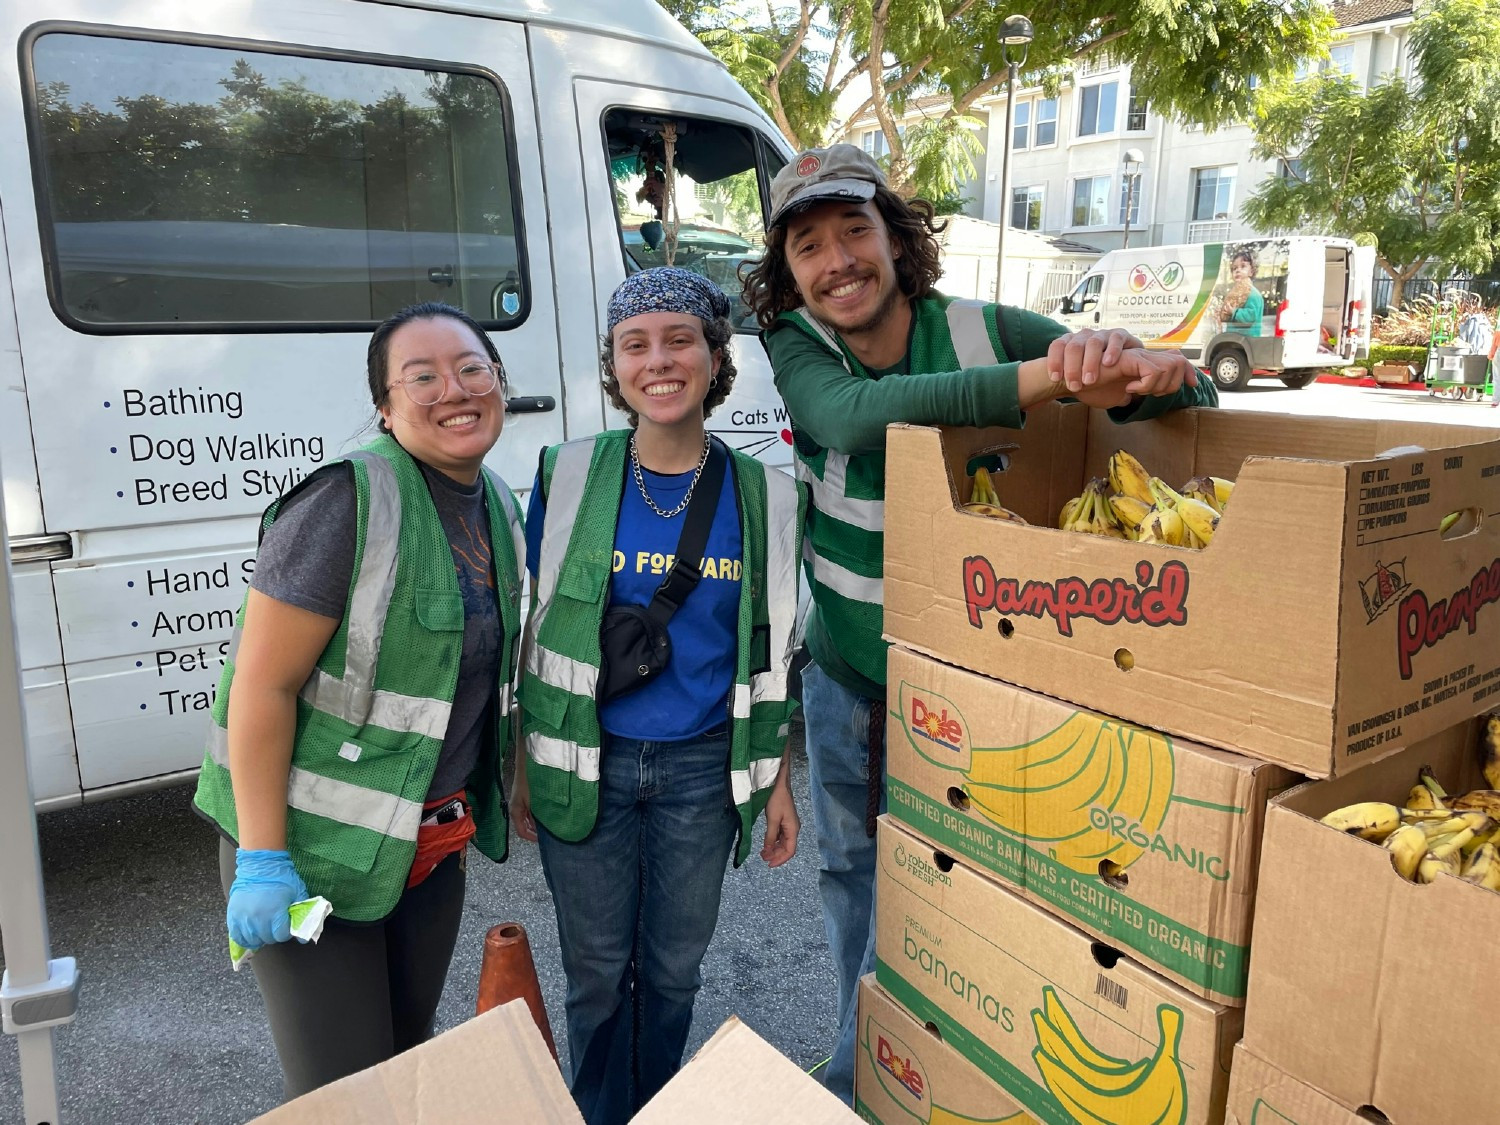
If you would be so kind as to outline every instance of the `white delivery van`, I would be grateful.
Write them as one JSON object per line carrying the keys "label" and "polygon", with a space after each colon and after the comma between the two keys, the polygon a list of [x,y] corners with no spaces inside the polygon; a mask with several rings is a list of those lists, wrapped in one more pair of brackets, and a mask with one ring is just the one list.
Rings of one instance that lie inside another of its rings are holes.
{"label": "white delivery van", "polygon": [[[436,299],[464,307],[491,331],[513,382],[509,419],[490,463],[519,491],[530,487],[541,446],[624,423],[602,396],[597,352],[607,298],[628,271],[672,259],[739,292],[735,271],[762,244],[767,184],[789,154],[784,140],[722,66],[652,0],[48,0],[0,0],[0,201],[5,269],[0,270],[0,446],[35,794],[44,809],[174,781],[196,769],[232,620],[252,569],[259,514],[278,493],[361,440],[371,415],[363,367],[370,328],[403,304]],[[710,425],[735,446],[786,466],[790,433],[762,350],[747,323],[735,346],[741,377]],[[643,184],[661,174],[677,209],[661,214]]]}
{"label": "white delivery van", "polygon": [[1277,375],[1290,389],[1305,387],[1322,370],[1348,365],[1369,351],[1374,250],[1343,239],[1300,236],[1114,250],[1104,255],[1061,303],[1055,316],[1070,328],[1102,326],[1128,329],[1151,347],[1177,349],[1209,372],[1222,390],[1242,390],[1256,371]]}

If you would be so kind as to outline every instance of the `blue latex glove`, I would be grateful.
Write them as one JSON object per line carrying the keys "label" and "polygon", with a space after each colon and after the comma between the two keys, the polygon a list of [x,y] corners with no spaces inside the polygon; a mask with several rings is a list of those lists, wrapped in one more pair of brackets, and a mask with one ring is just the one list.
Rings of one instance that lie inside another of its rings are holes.
{"label": "blue latex glove", "polygon": [[236,849],[236,877],[231,885],[227,907],[227,925],[230,938],[247,949],[257,949],[266,944],[287,941],[291,935],[291,921],[288,911],[290,904],[311,897],[286,851]]}

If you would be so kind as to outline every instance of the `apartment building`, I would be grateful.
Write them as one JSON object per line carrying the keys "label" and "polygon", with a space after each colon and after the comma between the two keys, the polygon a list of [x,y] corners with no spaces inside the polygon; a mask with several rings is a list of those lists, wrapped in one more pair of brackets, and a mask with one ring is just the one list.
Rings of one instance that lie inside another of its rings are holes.
{"label": "apartment building", "polygon": [[[1265,177],[1286,173],[1273,162],[1252,157],[1253,133],[1241,124],[1211,132],[1162,118],[1134,93],[1129,67],[1093,58],[1078,67],[1070,83],[1053,98],[1036,86],[1017,90],[1012,134],[1010,192],[1003,208],[1000,194],[1006,92],[978,101],[970,115],[983,122],[978,132],[985,146],[974,177],[961,187],[968,214],[994,222],[1004,213],[1011,226],[1111,249],[1123,245],[1128,225],[1131,246],[1233,239],[1257,233],[1241,218],[1241,204]],[[1324,67],[1342,70],[1369,88],[1392,74],[1409,75],[1408,37],[1413,19],[1413,0],[1337,0],[1331,5],[1340,29]],[[879,156],[885,152],[885,139],[870,113],[851,123],[843,138]],[[930,97],[913,102],[904,121],[944,112],[946,101]]]}

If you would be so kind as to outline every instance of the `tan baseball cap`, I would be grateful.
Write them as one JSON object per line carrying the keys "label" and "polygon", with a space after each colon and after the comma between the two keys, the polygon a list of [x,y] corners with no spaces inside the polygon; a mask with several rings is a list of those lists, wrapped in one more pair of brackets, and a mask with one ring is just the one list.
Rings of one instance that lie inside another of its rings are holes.
{"label": "tan baseball cap", "polygon": [[874,197],[877,186],[886,186],[885,175],[874,159],[860,148],[849,144],[835,144],[824,148],[809,149],[799,153],[775,175],[770,186],[771,217],[769,226],[774,228],[792,212],[815,202],[840,199],[865,202]]}

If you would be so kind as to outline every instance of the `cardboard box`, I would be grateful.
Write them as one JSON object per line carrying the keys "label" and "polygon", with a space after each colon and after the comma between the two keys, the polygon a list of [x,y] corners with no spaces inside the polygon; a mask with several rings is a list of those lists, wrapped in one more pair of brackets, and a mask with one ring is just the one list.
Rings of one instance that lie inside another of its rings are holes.
{"label": "cardboard box", "polygon": [[1242,1043],[1235,1048],[1225,1125],[1363,1125],[1380,1119],[1374,1116],[1364,1116],[1343,1106],[1320,1091],[1259,1058]]}
{"label": "cardboard box", "polygon": [[[1500,690],[1500,520],[1476,515],[1500,511],[1500,429],[1300,417],[1223,410],[1182,410],[1159,420],[1123,426],[1077,404],[1030,411],[1025,431],[889,427],[885,514],[884,631],[898,643],[1100,712],[1279,763],[1316,777],[1345,772],[1491,706]],[[1123,446],[1174,487],[1201,473],[1237,479],[1237,487],[1209,548],[1196,551],[1054,530],[1058,511]],[[1007,444],[1007,468],[995,479],[1000,498],[1036,527],[965,513],[971,457]],[[1444,540],[1438,523],[1454,510],[1473,514],[1453,531]],[[1441,693],[1431,686],[1457,667],[1472,674]],[[1428,451],[1377,458],[1402,444]]]}
{"label": "cardboard box", "polygon": [[634,1125],[766,1125],[793,1121],[802,1125],[857,1125],[857,1116],[823,1086],[732,1016],[680,1071],[632,1120]]}
{"label": "cardboard box", "polygon": [[933,1024],[944,1041],[975,1065],[1040,1122],[1056,1125],[1103,1121],[1116,1125],[1219,1125],[1225,1108],[1231,1049],[1239,1037],[1242,1013],[1197,997],[936,850],[885,816],[877,832],[877,979],[881,987],[920,1022]]}
{"label": "cardboard box", "polygon": [[1345,1106],[1374,1108],[1399,1125],[1439,1125],[1500,1120],[1500,1068],[1495,1067],[1493,1036],[1456,1033],[1452,1011],[1491,1012],[1500,1007],[1500,972],[1496,971],[1495,938],[1500,932],[1500,894],[1444,874],[1429,885],[1409,884],[1393,870],[1387,849],[1318,823],[1327,812],[1362,800],[1404,801],[1421,765],[1429,764],[1449,793],[1485,786],[1479,772],[1479,720],[1470,720],[1344,778],[1308,784],[1275,799],[1267,815],[1247,1010],[1246,1044],[1256,1055],[1324,1091]]}
{"label": "cardboard box", "polygon": [[[250,1125],[410,1125],[439,1119],[445,1125],[583,1125],[583,1120],[523,1000],[517,1000],[468,1021],[392,1059],[304,1095],[255,1119]],[[500,1083],[475,1079],[478,1075],[503,1076]]]}
{"label": "cardboard box", "polygon": [[1281,767],[1132,726],[893,646],[889,655],[887,747],[888,805],[891,815],[949,854],[999,876],[1087,932],[1122,948],[1198,994],[1229,1004],[1244,1004],[1261,830],[1268,797],[1303,779]]}
{"label": "cardboard box", "polygon": [[1377,383],[1405,383],[1419,381],[1420,374],[1415,366],[1409,364],[1393,363],[1382,363],[1374,366],[1372,373]]}
{"label": "cardboard box", "polygon": [[913,1120],[937,1125],[1035,1125],[1035,1121],[996,1085],[924,1025],[916,1021],[878,986],[872,973],[861,980],[858,991],[858,1052],[855,1081],[855,1110],[870,1125],[912,1125]]}

